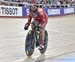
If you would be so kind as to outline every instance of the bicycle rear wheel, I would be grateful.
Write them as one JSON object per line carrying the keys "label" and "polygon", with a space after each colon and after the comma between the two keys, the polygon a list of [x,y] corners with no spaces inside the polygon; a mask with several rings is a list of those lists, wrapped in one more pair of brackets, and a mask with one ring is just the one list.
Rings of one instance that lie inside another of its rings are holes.
{"label": "bicycle rear wheel", "polygon": [[45,36],[44,43],[45,41],[44,45],[44,49],[40,50],[40,53],[43,54],[44,54],[47,48],[48,40],[48,33],[45,29]]}

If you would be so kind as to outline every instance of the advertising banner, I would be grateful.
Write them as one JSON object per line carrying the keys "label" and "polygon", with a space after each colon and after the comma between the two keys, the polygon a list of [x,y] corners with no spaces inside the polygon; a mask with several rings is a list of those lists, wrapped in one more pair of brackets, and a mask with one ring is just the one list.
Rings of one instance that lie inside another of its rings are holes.
{"label": "advertising banner", "polygon": [[0,6],[0,16],[22,16],[22,7],[18,7],[10,6]]}
{"label": "advertising banner", "polygon": [[[29,9],[26,7],[22,7],[8,6],[0,6],[0,16],[17,16],[26,17],[29,13]],[[72,14],[75,13],[75,7],[71,7],[67,8],[68,7],[64,8],[46,8],[48,7],[44,8],[44,9],[48,16],[58,16],[59,14],[59,16],[68,14]]]}

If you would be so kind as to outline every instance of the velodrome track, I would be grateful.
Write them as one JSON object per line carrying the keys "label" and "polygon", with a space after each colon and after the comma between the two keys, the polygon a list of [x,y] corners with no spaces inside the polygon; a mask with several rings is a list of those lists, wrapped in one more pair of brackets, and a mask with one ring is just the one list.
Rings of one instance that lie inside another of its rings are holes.
{"label": "velodrome track", "polygon": [[[45,55],[41,55],[38,49],[36,48],[34,52],[34,53],[31,58],[28,58],[25,53],[24,49],[25,47],[24,48],[25,44],[25,38],[28,31],[25,31],[24,29],[24,25],[27,21],[27,19],[25,18],[0,18],[0,62],[75,62],[75,15],[65,15],[67,16],[52,17],[48,18],[48,23],[46,29],[48,32],[49,38],[48,43],[48,47],[46,52]],[[72,60],[69,61],[70,58],[74,60],[70,61]],[[29,29],[30,31],[30,26]],[[66,61],[65,59],[66,57]]]}

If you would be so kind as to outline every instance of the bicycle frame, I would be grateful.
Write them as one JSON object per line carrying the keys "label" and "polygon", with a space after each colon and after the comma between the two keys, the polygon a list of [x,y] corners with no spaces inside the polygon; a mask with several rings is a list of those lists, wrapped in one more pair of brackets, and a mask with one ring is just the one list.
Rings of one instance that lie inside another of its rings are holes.
{"label": "bicycle frame", "polygon": [[35,47],[37,42],[40,46],[40,26],[35,26],[35,24],[33,29],[32,27],[32,31],[35,32],[33,34],[35,45]]}

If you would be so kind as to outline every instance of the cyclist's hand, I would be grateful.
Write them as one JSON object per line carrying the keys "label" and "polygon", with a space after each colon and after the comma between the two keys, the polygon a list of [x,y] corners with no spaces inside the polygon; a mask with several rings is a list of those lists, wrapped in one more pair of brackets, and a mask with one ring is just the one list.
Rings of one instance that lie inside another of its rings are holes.
{"label": "cyclist's hand", "polygon": [[26,23],[24,29],[24,30],[28,30],[29,24],[30,23]]}

